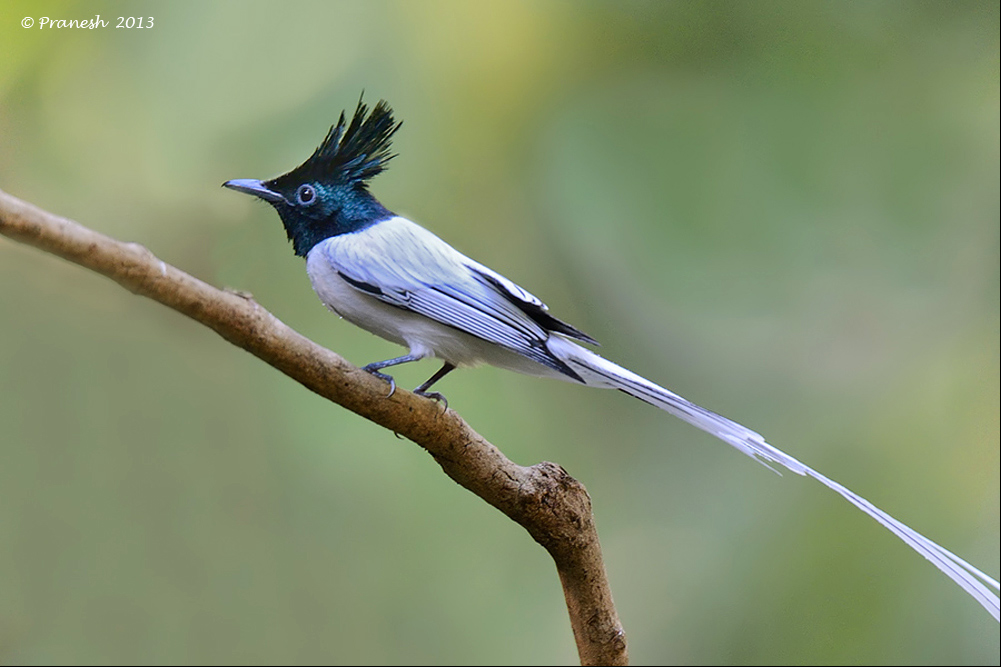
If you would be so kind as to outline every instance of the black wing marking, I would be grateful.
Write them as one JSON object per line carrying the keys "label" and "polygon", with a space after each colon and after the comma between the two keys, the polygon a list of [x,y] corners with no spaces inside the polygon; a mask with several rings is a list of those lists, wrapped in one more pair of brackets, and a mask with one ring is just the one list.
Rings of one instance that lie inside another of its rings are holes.
{"label": "black wing marking", "polygon": [[354,279],[343,272],[337,271],[338,275],[354,288],[373,296],[378,297],[383,297],[384,293],[378,286],[359,280]]}
{"label": "black wing marking", "polygon": [[562,334],[589,344],[600,345],[595,339],[573,326],[549,314],[547,305],[542,302],[521,288],[493,272],[479,266],[469,266],[477,280],[484,281],[505,297],[520,310],[545,330]]}

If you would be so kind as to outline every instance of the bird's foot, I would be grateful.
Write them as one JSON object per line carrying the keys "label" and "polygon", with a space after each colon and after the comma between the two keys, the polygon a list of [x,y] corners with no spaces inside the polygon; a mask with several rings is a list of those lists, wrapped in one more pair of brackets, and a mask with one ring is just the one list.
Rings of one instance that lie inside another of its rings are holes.
{"label": "bird's foot", "polygon": [[416,388],[413,393],[420,396],[430,399],[443,404],[446,411],[448,408],[448,400],[444,395],[438,392],[432,392],[421,390],[421,388]]}
{"label": "bird's foot", "polygon": [[377,364],[370,364],[363,367],[362,370],[389,383],[390,387],[390,390],[386,397],[387,398],[391,397],[395,392],[396,388],[396,384],[393,377],[378,370],[381,366]]}

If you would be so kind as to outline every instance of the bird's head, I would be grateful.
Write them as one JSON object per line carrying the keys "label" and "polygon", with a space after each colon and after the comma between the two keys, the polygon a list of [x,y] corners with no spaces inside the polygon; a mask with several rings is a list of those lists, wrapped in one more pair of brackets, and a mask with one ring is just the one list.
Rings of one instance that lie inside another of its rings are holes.
{"label": "bird's head", "polygon": [[241,179],[226,181],[225,187],[256,196],[272,205],[281,218],[296,255],[305,256],[313,246],[329,237],[359,230],[393,215],[368,192],[367,182],[386,168],[386,163],[395,156],[390,152],[391,138],[402,123],[394,122],[391,109],[385,101],[379,101],[369,115],[367,106],[360,100],[351,121],[347,124],[344,111],[322,143],[304,163],[287,173],[269,180]]}

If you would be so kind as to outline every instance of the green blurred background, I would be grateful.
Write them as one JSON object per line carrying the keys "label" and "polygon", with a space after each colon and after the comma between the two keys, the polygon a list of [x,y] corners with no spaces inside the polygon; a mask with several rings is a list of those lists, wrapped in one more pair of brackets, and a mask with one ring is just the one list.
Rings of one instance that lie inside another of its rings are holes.
{"label": "green blurred background", "polygon": [[[379,199],[544,298],[556,313],[604,342],[603,354],[745,424],[995,576],[999,561],[999,28],[997,3],[692,3],[686,2],[5,3],[0,11],[0,189],[121,239],[143,243],[165,260],[216,285],[248,291],[282,320],[358,364],[397,355],[399,349],[337,320],[318,303],[272,209],[218,186],[226,179],[277,175],[305,159],[343,108],[385,97],[405,122],[394,145],[400,156],[372,187]],[[454,483],[418,447],[327,403],[199,325],[75,266],[0,238],[0,663],[305,662],[431,664],[574,663],[576,656],[555,568],[524,531]],[[484,368],[453,374],[440,387],[472,426],[521,464],[555,460],[588,486],[633,663],[999,663],[999,627],[976,603],[886,531],[815,482],[772,474],[723,444],[629,397]],[[113,22],[103,31],[22,29],[22,17],[87,18],[97,14]],[[430,361],[398,371],[401,386],[415,386],[437,368]],[[154,16],[153,30],[115,30],[117,16]]]}

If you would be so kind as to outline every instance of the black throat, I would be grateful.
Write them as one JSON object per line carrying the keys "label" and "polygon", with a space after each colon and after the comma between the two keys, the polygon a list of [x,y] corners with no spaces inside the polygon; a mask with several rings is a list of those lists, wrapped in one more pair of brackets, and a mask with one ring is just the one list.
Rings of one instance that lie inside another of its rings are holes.
{"label": "black throat", "polygon": [[285,205],[276,206],[290,241],[297,256],[305,257],[315,245],[330,237],[361,231],[381,221],[394,217],[394,213],[385,207],[366,189],[358,185],[336,187],[320,195],[322,208],[329,211],[328,215],[317,220],[302,214],[296,207]]}

